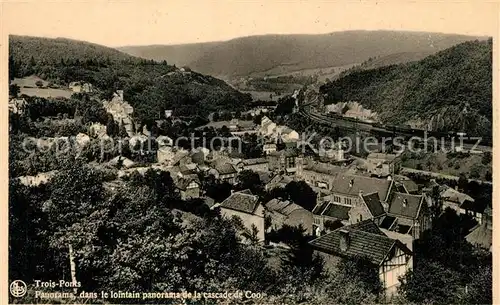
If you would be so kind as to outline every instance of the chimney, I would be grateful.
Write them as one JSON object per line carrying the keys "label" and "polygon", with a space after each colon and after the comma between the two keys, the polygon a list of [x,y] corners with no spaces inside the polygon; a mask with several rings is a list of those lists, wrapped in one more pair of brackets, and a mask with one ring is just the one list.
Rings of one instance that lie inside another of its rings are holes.
{"label": "chimney", "polygon": [[407,199],[403,199],[403,207],[407,207],[408,203]]}
{"label": "chimney", "polygon": [[360,189],[359,192],[359,196],[362,197],[364,193],[363,194],[363,190]]}
{"label": "chimney", "polygon": [[349,183],[349,187],[353,187],[354,179],[351,179]]}
{"label": "chimney", "polygon": [[350,240],[349,231],[344,229],[340,229],[339,231],[340,235],[340,247],[341,251],[346,252],[350,245]]}

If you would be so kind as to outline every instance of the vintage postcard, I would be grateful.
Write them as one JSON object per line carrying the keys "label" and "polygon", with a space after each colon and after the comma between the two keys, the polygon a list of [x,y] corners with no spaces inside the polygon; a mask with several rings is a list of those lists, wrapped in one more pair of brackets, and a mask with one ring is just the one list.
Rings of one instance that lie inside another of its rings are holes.
{"label": "vintage postcard", "polygon": [[83,1],[3,1],[1,5],[3,88],[8,106],[2,107],[5,156],[4,221],[5,302],[23,304],[494,304],[493,253],[494,109],[494,96],[498,96],[496,57],[500,10],[498,2],[476,1],[116,1],[87,0]]}

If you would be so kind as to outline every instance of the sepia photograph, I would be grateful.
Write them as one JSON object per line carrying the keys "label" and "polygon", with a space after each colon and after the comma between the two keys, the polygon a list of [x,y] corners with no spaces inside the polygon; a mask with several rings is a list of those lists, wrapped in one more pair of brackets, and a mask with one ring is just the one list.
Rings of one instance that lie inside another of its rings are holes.
{"label": "sepia photograph", "polygon": [[88,0],[84,1],[3,1],[1,5],[3,73],[8,106],[5,110],[5,173],[5,233],[6,302],[13,304],[222,304],[285,305],[360,304],[493,304],[493,175],[494,96],[498,94],[496,68],[500,3],[481,1],[202,1],[116,1]]}

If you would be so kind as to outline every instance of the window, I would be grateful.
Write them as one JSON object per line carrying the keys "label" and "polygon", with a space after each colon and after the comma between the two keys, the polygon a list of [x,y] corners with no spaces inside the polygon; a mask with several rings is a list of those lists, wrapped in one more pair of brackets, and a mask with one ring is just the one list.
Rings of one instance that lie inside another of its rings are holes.
{"label": "window", "polygon": [[351,198],[344,198],[344,203],[347,205],[352,205],[352,203]]}
{"label": "window", "polygon": [[333,201],[339,203],[341,203],[341,198],[338,196],[333,196]]}
{"label": "window", "polygon": [[359,215],[359,222],[363,221],[363,219],[362,215]]}
{"label": "window", "polygon": [[291,168],[295,167],[295,158],[291,157],[290,157],[286,159],[286,168]]}

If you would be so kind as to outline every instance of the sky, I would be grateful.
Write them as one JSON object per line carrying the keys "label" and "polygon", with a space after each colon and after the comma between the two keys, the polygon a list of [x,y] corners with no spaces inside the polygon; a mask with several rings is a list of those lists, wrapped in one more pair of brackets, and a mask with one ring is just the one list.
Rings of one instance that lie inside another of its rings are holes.
{"label": "sky", "polygon": [[131,45],[176,44],[227,40],[238,37],[265,34],[315,34],[349,30],[403,30],[495,36],[499,29],[499,12],[497,3],[478,0],[464,1],[374,1],[308,1],[248,0],[244,1],[214,0],[137,0],[133,1],[101,0],[53,1],[23,1],[3,0],[1,21],[6,31],[10,34],[50,37],[64,37],[92,42],[112,47]]}

